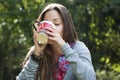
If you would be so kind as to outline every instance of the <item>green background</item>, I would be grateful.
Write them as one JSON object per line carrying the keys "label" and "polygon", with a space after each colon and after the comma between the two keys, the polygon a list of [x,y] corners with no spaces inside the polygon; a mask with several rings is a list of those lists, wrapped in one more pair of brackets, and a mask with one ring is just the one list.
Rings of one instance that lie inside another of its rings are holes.
{"label": "green background", "polygon": [[20,66],[26,54],[29,49],[33,44],[33,40],[32,25],[34,20],[36,20],[44,6],[49,3],[54,2],[60,3],[61,4],[65,6],[69,11],[71,15],[77,30],[79,37],[79,39],[85,43],[90,50],[91,52],[93,64],[96,72],[97,78],[97,80],[120,80],[120,0],[0,0],[0,80],[15,80],[15,78],[21,70],[21,66]]}

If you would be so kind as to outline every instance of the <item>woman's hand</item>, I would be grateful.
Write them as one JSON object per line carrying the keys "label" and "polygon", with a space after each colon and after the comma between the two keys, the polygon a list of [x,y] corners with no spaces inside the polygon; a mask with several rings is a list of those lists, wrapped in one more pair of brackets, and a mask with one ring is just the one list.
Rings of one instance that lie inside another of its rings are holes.
{"label": "woman's hand", "polygon": [[45,27],[46,33],[48,36],[48,44],[50,44],[57,47],[57,48],[61,48],[65,43],[65,42],[62,37],[63,36],[59,34],[61,33],[57,33],[59,32],[55,29],[57,28],[51,27],[47,27],[46,29]]}
{"label": "woman's hand", "polygon": [[38,44],[37,37],[37,36],[39,33],[37,31],[33,30],[34,34],[33,38],[34,38],[35,51],[34,54],[38,56],[42,53],[44,48],[45,48],[46,44]]}

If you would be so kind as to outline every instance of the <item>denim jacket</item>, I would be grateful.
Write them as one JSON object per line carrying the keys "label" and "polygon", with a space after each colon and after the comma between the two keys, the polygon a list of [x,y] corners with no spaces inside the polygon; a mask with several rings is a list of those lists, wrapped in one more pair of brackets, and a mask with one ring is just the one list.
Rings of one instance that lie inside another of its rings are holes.
{"label": "denim jacket", "polygon": [[[69,61],[70,64],[68,69],[65,75],[63,80],[96,80],[96,77],[94,69],[92,64],[91,57],[90,53],[88,49],[83,42],[79,41],[76,41],[74,45],[73,44],[72,49],[68,43],[66,43],[66,44],[62,46],[61,50],[65,56],[66,60]],[[38,66],[37,62],[36,62],[30,57],[29,59],[22,70],[16,78],[16,80],[34,80],[34,76],[36,72]]]}

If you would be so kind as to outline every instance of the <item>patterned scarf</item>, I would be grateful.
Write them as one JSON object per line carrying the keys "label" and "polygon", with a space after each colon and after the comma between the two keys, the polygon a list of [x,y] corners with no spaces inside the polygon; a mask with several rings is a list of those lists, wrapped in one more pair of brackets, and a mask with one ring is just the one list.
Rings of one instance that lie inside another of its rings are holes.
{"label": "patterned scarf", "polygon": [[57,64],[57,69],[55,70],[54,79],[55,80],[63,80],[69,66],[69,62],[65,59],[64,55],[62,55],[59,57],[58,66]]}
{"label": "patterned scarf", "polygon": [[[66,60],[64,55],[62,55],[59,57],[58,66],[57,64],[57,69],[55,70],[54,79],[55,80],[63,80],[69,66],[69,62]],[[71,43],[70,42],[70,47],[73,48],[75,44],[75,42]]]}

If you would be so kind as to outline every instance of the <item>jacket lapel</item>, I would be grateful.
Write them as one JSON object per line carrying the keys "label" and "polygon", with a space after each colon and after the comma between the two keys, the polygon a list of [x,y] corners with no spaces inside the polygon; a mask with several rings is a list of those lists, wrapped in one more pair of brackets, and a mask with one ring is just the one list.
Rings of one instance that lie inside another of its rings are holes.
{"label": "jacket lapel", "polygon": [[71,66],[70,65],[65,75],[63,80],[77,80],[75,77],[75,76],[72,72]]}

